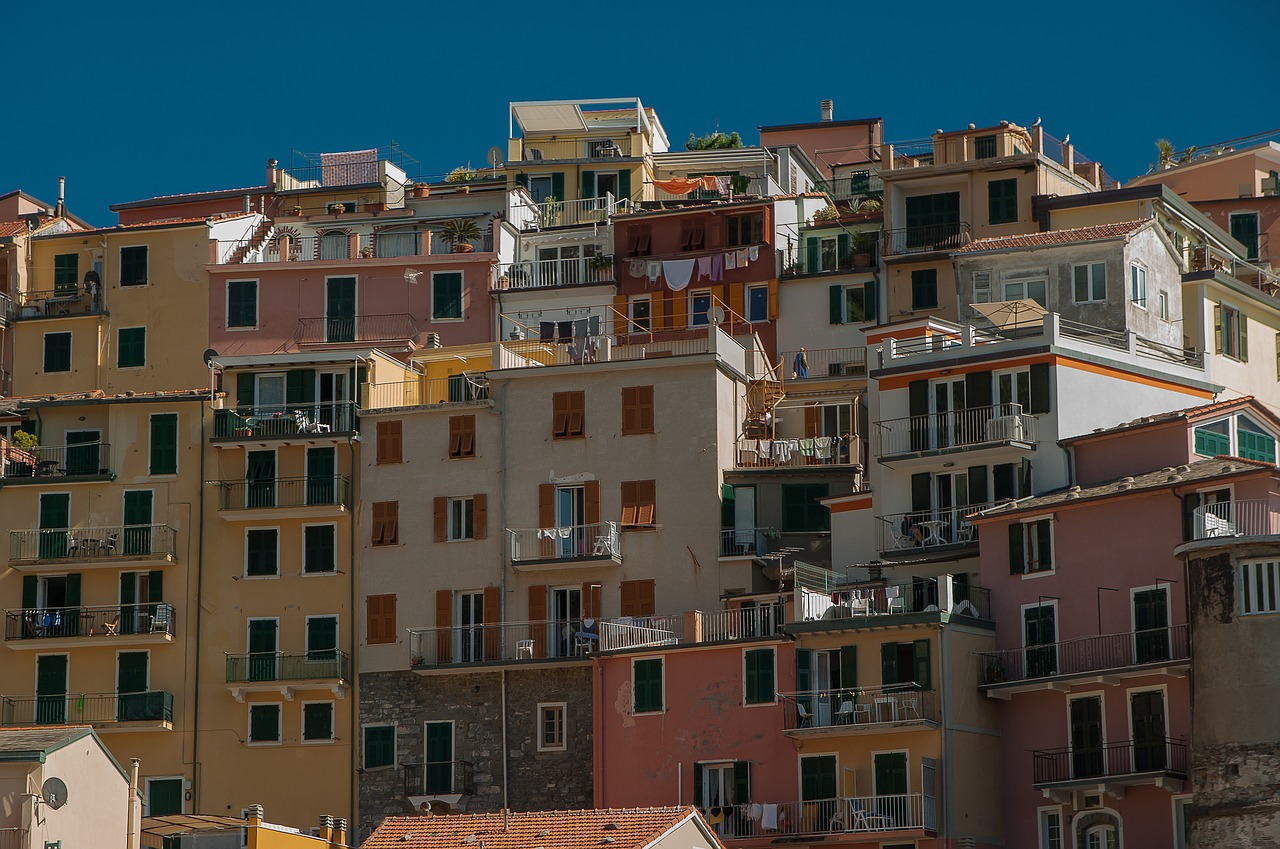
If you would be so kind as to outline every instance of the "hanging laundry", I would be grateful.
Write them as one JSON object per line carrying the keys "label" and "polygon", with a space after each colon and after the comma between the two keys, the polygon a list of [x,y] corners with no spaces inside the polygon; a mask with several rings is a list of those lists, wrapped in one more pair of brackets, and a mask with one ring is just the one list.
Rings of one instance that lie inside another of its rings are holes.
{"label": "hanging laundry", "polygon": [[539,324],[539,341],[554,341],[556,327],[554,322],[546,321],[541,321]]}
{"label": "hanging laundry", "polygon": [[834,452],[834,438],[830,437],[820,437],[815,439],[816,456],[820,459],[825,460],[829,460],[833,458]]}
{"label": "hanging laundry", "polygon": [[759,821],[763,814],[763,806],[759,803],[752,803],[748,806],[746,815],[749,820],[755,821]]}
{"label": "hanging laundry", "polygon": [[570,361],[575,364],[581,364],[583,361],[586,344],[585,338],[580,338],[573,341],[568,350]]}
{"label": "hanging laundry", "polygon": [[573,321],[559,321],[557,327],[558,327],[557,340],[560,343],[568,343],[572,341],[573,333]]}
{"label": "hanging laundry", "polygon": [[701,279],[710,276],[712,272],[712,256],[702,256],[697,259],[698,273],[698,278]]}
{"label": "hanging laundry", "polygon": [[650,283],[656,283],[661,272],[661,262],[657,261],[647,261],[646,276]]}
{"label": "hanging laundry", "polygon": [[737,266],[737,256],[735,251],[731,251],[723,254],[724,268],[727,270],[734,270]]}
{"label": "hanging laundry", "polygon": [[588,335],[594,337],[600,335],[601,329],[601,317],[598,315],[590,315],[588,322]]}
{"label": "hanging laundry", "polygon": [[640,259],[631,259],[629,266],[629,274],[633,277],[643,277],[645,270],[645,261]]}
{"label": "hanging laundry", "polygon": [[587,319],[579,319],[574,322],[574,336],[580,338],[585,338],[588,334],[589,323]]}
{"label": "hanging laundry", "polygon": [[759,246],[751,246],[748,250],[748,258],[750,261],[754,261],[758,260],[759,256]]}
{"label": "hanging laundry", "polygon": [[687,260],[667,260],[662,262],[662,269],[669,288],[674,291],[684,290],[689,284],[696,260],[689,259]]}
{"label": "hanging laundry", "polygon": [[719,254],[715,254],[711,256],[711,270],[710,277],[712,282],[719,282],[723,280],[723,255]]}
{"label": "hanging laundry", "polygon": [[731,194],[732,190],[732,178],[728,176],[719,176],[714,178],[716,185],[716,189],[720,194],[727,195]]}
{"label": "hanging laundry", "polygon": [[768,803],[763,805],[761,824],[764,829],[773,830],[777,830],[779,823],[779,810],[777,804]]}
{"label": "hanging laundry", "polygon": [[736,250],[737,264],[739,268],[746,267],[748,263],[748,251],[745,249]]}
{"label": "hanging laundry", "polygon": [[685,195],[696,190],[720,191],[724,194],[727,190],[721,190],[719,180],[728,178],[707,177],[691,178],[674,177],[664,180],[653,180],[654,185],[671,195]]}

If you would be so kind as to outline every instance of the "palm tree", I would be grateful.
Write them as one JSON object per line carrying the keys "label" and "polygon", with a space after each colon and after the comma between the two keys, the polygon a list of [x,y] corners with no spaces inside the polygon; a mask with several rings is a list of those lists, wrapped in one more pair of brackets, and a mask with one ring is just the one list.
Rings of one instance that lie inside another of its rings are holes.
{"label": "palm tree", "polygon": [[469,252],[474,248],[470,243],[481,239],[481,232],[475,220],[470,218],[464,218],[450,220],[443,225],[440,230],[441,236],[449,241],[454,246],[454,252]]}
{"label": "palm tree", "polygon": [[1170,167],[1173,163],[1173,157],[1175,153],[1175,148],[1172,142],[1167,139],[1159,139],[1155,142],[1158,152],[1158,167],[1163,168]]}

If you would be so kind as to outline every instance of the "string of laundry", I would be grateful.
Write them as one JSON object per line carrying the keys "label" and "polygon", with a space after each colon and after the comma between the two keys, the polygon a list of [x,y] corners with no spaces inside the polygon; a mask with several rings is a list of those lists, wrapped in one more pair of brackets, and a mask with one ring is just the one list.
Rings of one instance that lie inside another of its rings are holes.
{"label": "string of laundry", "polygon": [[653,184],[668,194],[677,195],[686,195],[697,190],[713,191],[722,194],[730,194],[732,186],[731,176],[705,176],[704,177],[674,178],[663,180],[653,179]]}
{"label": "string of laundry", "polygon": [[725,271],[746,267],[760,258],[760,245],[690,258],[661,260],[633,258],[629,261],[628,272],[632,277],[643,277],[655,285],[661,277],[671,291],[680,291],[688,287],[691,281],[708,279],[712,282],[723,282]]}

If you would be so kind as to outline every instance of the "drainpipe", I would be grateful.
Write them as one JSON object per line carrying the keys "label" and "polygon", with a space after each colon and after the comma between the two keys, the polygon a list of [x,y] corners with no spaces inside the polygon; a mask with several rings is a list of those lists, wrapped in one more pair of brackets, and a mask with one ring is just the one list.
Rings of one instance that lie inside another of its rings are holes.
{"label": "drainpipe", "polygon": [[[349,533],[350,565],[350,629],[349,645],[351,697],[351,736],[352,744],[349,748],[352,760],[350,774],[353,778],[349,795],[351,818],[351,829],[358,834],[359,824],[359,774],[356,770],[359,747],[359,728],[358,667],[356,653],[356,635],[358,619],[358,602],[356,542],[357,524],[355,517],[359,508],[356,486],[359,477],[354,450],[354,445],[359,436],[359,431],[347,440],[349,445],[352,516]],[[357,385],[354,390],[360,391]]]}
{"label": "drainpipe", "polygon": [[[945,626],[939,625],[939,663],[941,686],[940,694],[947,694],[940,705],[942,724],[942,762],[944,774],[941,785],[944,789],[940,814],[943,825],[939,836],[945,841],[954,834],[952,820],[953,798],[951,788],[955,786],[952,782],[954,773],[953,759],[944,755],[952,750],[952,715],[951,704],[952,692],[951,669],[949,659],[949,635]],[[938,782],[935,768],[935,807],[937,803]]]}
{"label": "drainpipe", "polygon": [[137,836],[137,812],[135,807],[138,793],[139,769],[140,762],[138,758],[131,758],[127,817],[126,849],[134,849],[138,845]]}
{"label": "drainpipe", "polygon": [[204,553],[203,544],[205,523],[204,504],[205,493],[206,433],[206,409],[202,404],[201,411],[200,468],[198,506],[199,513],[197,549],[198,553],[196,568],[196,591],[193,605],[195,624],[195,653],[192,722],[192,810],[199,810],[198,795],[202,784],[198,773],[199,767],[198,748],[200,740],[199,723],[201,673],[200,633],[203,619],[201,600],[203,585],[203,573]]}
{"label": "drainpipe", "polygon": [[[500,560],[502,564],[500,584],[499,615],[501,622],[505,625],[507,618],[508,555],[509,549],[506,533],[507,523],[507,502],[506,495],[507,485],[507,438],[506,421],[503,409],[490,407],[491,412],[496,411],[499,417],[500,439],[500,459],[503,472],[500,487],[501,546],[505,549]],[[508,794],[507,696],[506,689],[507,677],[505,667],[501,674],[502,749],[503,797],[503,810],[509,809]],[[501,340],[494,346],[498,352],[501,348]],[[504,384],[502,398],[505,404],[505,386]]]}
{"label": "drainpipe", "polygon": [[502,805],[504,813],[509,810],[508,791],[508,747],[507,712],[507,671],[505,667],[501,670],[501,721],[502,758],[503,788],[502,792],[503,800]]}

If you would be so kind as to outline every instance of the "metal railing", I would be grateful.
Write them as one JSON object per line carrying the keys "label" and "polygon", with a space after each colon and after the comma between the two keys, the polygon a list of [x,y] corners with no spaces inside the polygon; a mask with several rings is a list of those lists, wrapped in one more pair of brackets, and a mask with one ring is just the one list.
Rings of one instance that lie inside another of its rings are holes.
{"label": "metal railing", "polygon": [[1072,747],[1033,751],[1033,784],[1043,785],[1095,778],[1117,778],[1155,772],[1185,776],[1187,771],[1187,741],[1164,737],[1145,740],[1128,740],[1096,746]]}
{"label": "metal railing", "polygon": [[932,165],[934,157],[934,146],[932,138],[897,141],[885,145],[888,155],[882,154],[881,160],[882,168],[887,167],[891,170]]}
{"label": "metal railing", "polygon": [[142,635],[174,635],[175,611],[171,604],[155,602],[127,605],[87,607],[37,608],[6,611],[5,640],[32,640],[71,637],[121,636]]}
{"label": "metal railing", "polygon": [[773,528],[739,528],[735,529],[722,529],[720,533],[720,557],[753,556],[762,555],[767,552],[767,538],[777,532]]}
{"label": "metal railing", "polygon": [[522,230],[538,230],[550,228],[602,224],[607,224],[613,215],[625,207],[627,200],[614,198],[611,193],[606,193],[603,197],[587,198],[569,201],[561,200],[548,200],[534,205],[530,210],[531,214],[524,218],[519,225]]}
{"label": "metal railing", "polygon": [[294,342],[300,346],[339,344],[357,344],[364,345],[387,344],[408,344],[418,340],[419,331],[415,321],[409,313],[401,314],[367,315],[342,318],[326,317],[300,318],[295,329]]}
{"label": "metal railing", "polygon": [[95,294],[77,284],[50,290],[32,290],[20,292],[16,312],[16,319],[42,318],[102,313],[104,309],[101,287]]}
{"label": "metal railing", "polygon": [[[712,353],[717,350],[711,331],[716,328],[709,326],[679,330],[644,332],[635,332],[625,335],[592,337],[585,339],[574,338],[568,343],[535,339],[504,341],[497,343],[499,356],[495,368],[523,368],[562,365],[581,365],[599,362],[615,362]],[[530,332],[536,334],[538,328],[531,328]]]}
{"label": "metal railing", "polygon": [[1147,630],[1087,637],[1020,648],[978,653],[981,665],[981,682],[984,686],[1146,665],[1154,665],[1189,659],[1188,625],[1182,624]]}
{"label": "metal railing", "polygon": [[215,482],[219,489],[219,510],[247,510],[267,508],[284,508],[310,506],[349,506],[350,477],[342,475],[331,476],[258,479],[247,479]]}
{"label": "metal railing", "polygon": [[1280,535],[1280,513],[1268,499],[1231,501],[1204,505],[1193,510],[1194,539],[1200,539],[1221,537]]}
{"label": "metal railing", "polygon": [[870,170],[862,170],[848,173],[831,178],[817,181],[815,187],[819,191],[825,191],[834,201],[839,201],[870,197],[879,198],[883,195],[883,181],[878,171]]}
{"label": "metal railing", "polygon": [[684,194],[669,192],[650,181],[645,181],[643,197],[648,201],[660,203],[694,203],[704,201],[727,201],[742,197],[763,197],[781,194],[782,190],[771,176],[761,177],[729,176],[724,178],[721,186],[715,189],[699,188]]}
{"label": "metal railing", "polygon": [[420,763],[403,764],[404,774],[404,793],[405,797],[453,794],[475,794],[474,764],[468,761],[457,760]]}
{"label": "metal railing", "polygon": [[783,468],[817,466],[846,465],[856,461],[850,456],[850,439],[843,437],[823,437],[810,438],[787,438],[767,439],[739,438],[734,464],[738,468]]}
{"label": "metal railing", "polygon": [[134,559],[161,556],[173,557],[175,553],[176,530],[166,525],[154,524],[66,529],[28,529],[11,531],[10,560],[17,561],[63,560],[72,559]]}
{"label": "metal railing", "polygon": [[759,605],[748,607],[738,607],[701,613],[701,642],[731,641],[780,635],[785,619],[785,608],[779,605]]}
{"label": "metal railing", "polygon": [[589,558],[609,558],[621,561],[617,522],[611,522],[544,528],[506,529],[510,542],[510,554],[513,562]]}
{"label": "metal railing", "polygon": [[596,650],[601,638],[598,621],[590,624],[579,618],[570,619],[489,623],[438,628],[409,629],[410,667],[416,669],[443,666],[553,658],[582,657]]}
{"label": "metal railing", "polygon": [[883,255],[890,256],[932,251],[953,250],[968,244],[971,239],[970,224],[964,221],[905,228],[897,228],[883,231]]}
{"label": "metal railing", "polygon": [[247,683],[297,680],[338,679],[344,680],[349,678],[349,656],[340,650],[329,649],[295,653],[273,652],[258,652],[239,655],[226,654],[226,683]]}
{"label": "metal railing", "polygon": [[[861,247],[850,248],[842,254],[835,250],[826,253],[820,248],[814,252],[809,251],[803,239],[783,254],[783,269],[782,276],[786,278],[840,272],[873,271],[878,267],[879,247],[876,233],[869,233],[865,236],[870,240],[865,249]],[[876,318],[870,315],[866,320],[870,322]],[[821,227],[823,223],[815,222],[814,227]]]}
{"label": "metal railing", "polygon": [[852,688],[829,691],[779,693],[784,705],[784,729],[797,730],[832,728],[843,729],[911,723],[937,722],[939,717],[939,703],[937,692],[931,689],[920,689],[910,685],[895,685],[878,688]]}
{"label": "metal railing", "polygon": [[530,162],[579,159],[608,159],[643,155],[643,145],[639,138],[634,139],[624,131],[614,136],[556,140],[550,139],[519,139],[519,161]]}
{"label": "metal railing", "polygon": [[700,808],[704,816],[710,818],[713,812],[723,817],[723,822],[711,827],[722,839],[771,838],[837,834],[886,832],[919,829],[936,830],[936,807],[934,796],[917,793],[855,797],[841,797],[793,802],[731,805],[716,809]]}
{"label": "metal railing", "polygon": [[877,516],[879,551],[886,552],[901,550],[926,549],[940,546],[977,544],[977,531],[966,517],[994,505],[999,502],[985,503],[943,508],[936,508]]}
{"label": "metal railing", "polygon": [[879,433],[878,459],[921,452],[953,450],[1011,443],[1036,444],[1036,417],[1023,413],[1019,404],[999,404],[987,406],[885,420],[875,423]]}
{"label": "metal railing", "polygon": [[806,349],[805,356],[808,373],[803,375],[796,367],[796,358],[798,351],[784,351],[780,354],[783,374],[794,380],[801,380],[828,377],[865,377],[867,372],[866,346],[850,346],[852,347],[817,349]]}
{"label": "metal railing", "polygon": [[429,251],[434,255],[453,254],[475,252],[492,252],[494,249],[492,233],[486,232],[478,239],[468,240],[466,244],[471,246],[471,251],[459,251],[460,243],[456,243],[437,232],[432,231]]}
{"label": "metal railing", "polygon": [[1199,368],[1203,368],[1204,360],[1204,353],[1193,348],[1181,348],[1160,343],[1141,337],[1136,337],[1136,351],[1139,355],[1188,365]]}
{"label": "metal railing", "polygon": [[683,637],[683,616],[679,614],[672,615],[656,615],[640,617],[624,617],[608,620],[603,620],[598,623],[599,638],[599,651],[606,651],[645,648],[678,644]]}
{"label": "metal railing", "polygon": [[0,849],[30,849],[29,844],[29,830],[24,828],[11,827],[9,828],[0,828]]}
{"label": "metal railing", "polygon": [[375,409],[448,404],[468,404],[489,399],[489,378],[484,372],[467,372],[442,378],[431,378],[421,377],[405,381],[382,384],[366,384],[363,388],[362,409]]}
{"label": "metal railing", "polygon": [[824,614],[825,618],[871,617],[942,610],[955,614],[961,614],[981,619],[991,619],[990,592],[988,588],[966,585],[953,581],[940,587],[938,577],[908,583],[890,584],[868,584],[834,591],[829,594],[834,610]]}
{"label": "metal railing", "polygon": [[225,439],[290,436],[297,434],[344,433],[356,430],[358,407],[353,400],[299,404],[256,406],[241,411],[225,408],[215,410],[214,425],[214,437]]}
{"label": "metal railing", "polygon": [[496,288],[506,290],[564,286],[591,285],[614,282],[616,275],[613,256],[606,256],[528,261],[506,264],[499,267]]}
{"label": "metal railing", "polygon": [[28,697],[0,696],[0,725],[9,726],[75,724],[106,724],[141,721],[173,722],[173,694],[164,691],[126,693],[40,695]]}
{"label": "metal railing", "polygon": [[[1060,332],[1065,336],[1124,351],[1128,349],[1128,335],[1126,331],[1094,326],[1066,319],[1059,316],[1058,325]],[[1042,325],[1036,325],[1028,335],[1039,335],[1042,331]]]}
{"label": "metal railing", "polygon": [[48,446],[36,446],[29,448],[20,448],[8,441],[0,439],[0,478],[102,476],[109,475],[108,460],[110,447],[108,443],[99,441],[70,445]]}

